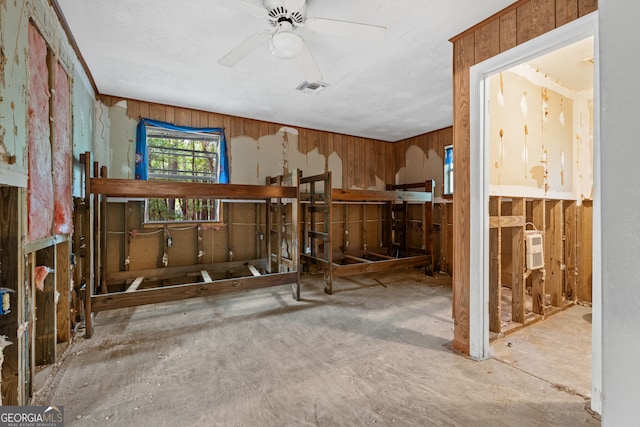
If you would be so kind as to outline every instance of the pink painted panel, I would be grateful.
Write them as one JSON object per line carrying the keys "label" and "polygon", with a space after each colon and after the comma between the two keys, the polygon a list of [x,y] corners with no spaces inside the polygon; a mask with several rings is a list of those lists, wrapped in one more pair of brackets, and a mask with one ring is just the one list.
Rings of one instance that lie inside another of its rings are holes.
{"label": "pink painted panel", "polygon": [[72,215],[71,166],[72,151],[71,153],[70,96],[69,78],[61,65],[57,62],[54,79],[54,115],[53,168],[53,181],[55,198],[54,205],[54,234],[67,234],[73,231]]}
{"label": "pink painted panel", "polygon": [[28,188],[28,240],[32,241],[50,236],[53,220],[53,188],[49,114],[49,90],[47,60],[47,46],[45,41],[33,25],[29,25],[29,65],[28,110],[28,165],[29,169]]}

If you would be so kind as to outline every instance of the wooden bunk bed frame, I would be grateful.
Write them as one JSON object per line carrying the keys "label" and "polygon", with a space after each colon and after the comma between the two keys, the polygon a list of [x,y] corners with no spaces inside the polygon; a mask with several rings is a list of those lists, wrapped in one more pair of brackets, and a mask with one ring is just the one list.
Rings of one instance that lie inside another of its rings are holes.
{"label": "wooden bunk bed frame", "polygon": [[[365,273],[384,271],[426,264],[433,266],[433,193],[434,183],[430,180],[423,183],[387,186],[387,190],[366,190],[332,189],[330,171],[323,174],[300,178],[300,199],[302,230],[302,249],[300,253],[301,263],[319,266],[323,270],[325,294],[333,294],[333,278]],[[349,254],[343,244],[337,260],[333,253],[332,244],[334,238],[332,230],[334,204],[352,204],[363,205],[368,203],[383,204],[386,209],[385,230],[383,234],[386,253],[379,253],[362,248],[362,257]],[[409,204],[422,204],[422,216],[420,220],[422,230],[422,244],[419,248],[409,246],[407,238]],[[423,191],[408,191],[419,188]]]}
{"label": "wooden bunk bed frame", "polygon": [[[298,243],[298,197],[300,175],[297,170],[285,176],[267,178],[266,185],[215,184],[207,183],[183,183],[157,180],[147,181],[106,178],[106,167],[99,169],[97,163],[93,164],[93,177],[91,172],[90,152],[81,155],[85,168],[85,189],[83,234],[84,246],[84,311],[86,322],[86,337],[90,338],[92,334],[92,313],[121,308],[243,291],[290,284],[294,299],[300,301],[300,281]],[[238,200],[265,203],[267,234],[266,238],[267,254],[263,259],[169,267],[152,268],[134,271],[106,272],[107,197],[134,198],[176,197],[213,198],[227,201]],[[200,275],[203,281],[143,289],[137,289],[144,280],[161,280],[189,275],[194,273]],[[286,204],[291,204],[291,239],[288,256],[283,256],[281,249],[285,233],[282,213]],[[213,280],[208,272],[225,272],[231,268],[246,266],[246,276]],[[108,292],[108,284],[127,282],[128,288],[124,291]],[[98,177],[100,169],[102,177]]]}

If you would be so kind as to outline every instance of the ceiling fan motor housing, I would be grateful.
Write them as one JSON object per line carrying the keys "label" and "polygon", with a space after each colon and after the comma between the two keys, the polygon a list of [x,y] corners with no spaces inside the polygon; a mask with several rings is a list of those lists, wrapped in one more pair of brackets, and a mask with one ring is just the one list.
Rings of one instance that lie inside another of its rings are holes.
{"label": "ceiling fan motor housing", "polygon": [[268,16],[269,23],[276,28],[283,20],[289,21],[292,25],[294,27],[301,24],[305,21],[306,13],[306,3],[305,1],[265,0],[264,5],[268,12]]}

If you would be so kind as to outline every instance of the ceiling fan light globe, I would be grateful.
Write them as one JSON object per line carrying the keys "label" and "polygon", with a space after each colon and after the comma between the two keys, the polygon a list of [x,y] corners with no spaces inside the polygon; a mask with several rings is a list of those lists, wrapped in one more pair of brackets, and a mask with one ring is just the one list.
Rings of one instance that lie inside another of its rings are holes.
{"label": "ceiling fan light globe", "polygon": [[274,55],[280,58],[289,59],[297,57],[303,51],[303,41],[301,37],[291,32],[281,32],[274,34],[271,40],[271,50]]}

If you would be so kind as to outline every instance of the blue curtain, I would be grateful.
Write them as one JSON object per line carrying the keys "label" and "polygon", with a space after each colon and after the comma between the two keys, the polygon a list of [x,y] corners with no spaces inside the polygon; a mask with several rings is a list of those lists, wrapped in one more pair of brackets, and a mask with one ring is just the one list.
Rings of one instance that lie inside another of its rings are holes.
{"label": "blue curtain", "polygon": [[169,123],[148,119],[141,119],[137,127],[136,138],[135,178],[141,180],[148,180],[148,154],[146,132],[146,125],[150,125],[155,127],[182,132],[213,133],[220,135],[220,143],[219,152],[220,160],[218,182],[222,184],[229,184],[229,179],[228,160],[225,134],[223,128],[199,128],[179,126]]}

